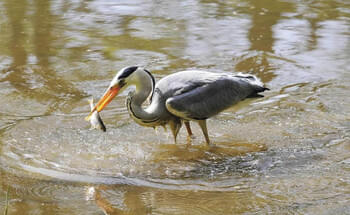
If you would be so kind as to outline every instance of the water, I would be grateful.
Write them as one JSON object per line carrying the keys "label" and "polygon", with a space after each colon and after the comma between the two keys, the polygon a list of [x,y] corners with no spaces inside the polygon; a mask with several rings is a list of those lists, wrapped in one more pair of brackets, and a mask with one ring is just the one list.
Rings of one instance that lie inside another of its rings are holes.
{"label": "water", "polygon": [[[350,72],[350,4],[345,0],[303,1],[260,0],[228,1],[93,1],[1,0],[0,5],[0,126],[0,211],[4,211],[6,191],[9,187],[9,214],[100,214],[104,211],[110,214],[349,214],[350,208]],[[89,110],[87,99],[100,97],[118,69],[132,65],[141,65],[150,70],[158,80],[166,75],[186,69],[201,69],[216,72],[243,72],[257,75],[271,90],[263,98],[247,100],[208,120],[209,134],[216,147],[206,148],[199,126],[194,125],[195,139],[188,145],[184,127],[179,133],[178,144],[174,144],[169,131],[140,127],[129,118],[125,105],[125,93],[114,100],[101,114],[107,127],[107,133],[89,130],[89,123],[83,120]]]}

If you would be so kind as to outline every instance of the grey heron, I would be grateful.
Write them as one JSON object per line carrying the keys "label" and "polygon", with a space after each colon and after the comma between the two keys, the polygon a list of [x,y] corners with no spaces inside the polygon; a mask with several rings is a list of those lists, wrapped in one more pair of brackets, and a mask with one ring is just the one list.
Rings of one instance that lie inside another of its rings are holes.
{"label": "grey heron", "polygon": [[[189,136],[192,136],[190,121],[194,121],[198,123],[209,146],[210,142],[207,129],[206,120],[222,111],[243,100],[249,97],[262,97],[259,93],[268,90],[256,76],[242,74],[236,75],[224,73],[215,73],[204,71],[197,71],[193,70],[174,73],[163,78],[156,83],[152,74],[147,70],[141,67],[136,66],[132,66],[121,69],[112,80],[108,88],[97,104],[91,111],[85,120],[89,119],[96,109],[99,112],[105,108],[112,100],[116,95],[130,86],[135,86],[135,90],[128,94],[126,103],[128,111],[133,120],[140,125],[152,127],[169,125],[173,135],[175,143],[177,135],[184,121]],[[151,103],[146,107],[142,107],[148,97]]]}

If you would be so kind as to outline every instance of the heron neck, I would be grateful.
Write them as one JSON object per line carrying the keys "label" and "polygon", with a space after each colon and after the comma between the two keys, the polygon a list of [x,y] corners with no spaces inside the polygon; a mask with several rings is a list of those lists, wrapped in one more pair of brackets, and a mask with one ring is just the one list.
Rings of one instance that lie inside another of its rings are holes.
{"label": "heron neck", "polygon": [[144,71],[146,72],[139,73],[136,78],[135,84],[136,88],[134,93],[132,95],[128,96],[127,103],[127,107],[130,114],[135,121],[140,124],[144,125],[148,123],[156,121],[158,119],[158,115],[155,110],[156,109],[150,108],[143,108],[142,105],[147,99],[149,97],[150,97],[152,101],[152,97],[154,90],[155,82],[153,77],[150,72]]}

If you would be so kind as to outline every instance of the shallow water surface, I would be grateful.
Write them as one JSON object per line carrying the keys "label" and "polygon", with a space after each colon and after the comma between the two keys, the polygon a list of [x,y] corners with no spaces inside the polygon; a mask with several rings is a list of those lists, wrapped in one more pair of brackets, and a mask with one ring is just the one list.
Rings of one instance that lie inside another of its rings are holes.
{"label": "shallow water surface", "polygon": [[[88,1],[0,0],[0,113],[0,211],[4,211],[6,193],[9,189],[9,214],[251,214],[350,214],[350,5],[347,0],[301,1],[276,0],[212,1],[116,1],[94,0]],[[208,120],[209,135],[216,146],[207,148],[198,125],[193,125],[195,137],[189,145],[184,127],[181,131],[175,145],[169,130],[145,128],[138,125],[129,118],[125,105],[127,92],[116,98],[101,114],[107,127],[107,133],[89,129],[89,123],[83,120],[89,111],[88,98],[101,96],[116,72],[123,67],[132,65],[144,66],[153,73],[157,80],[169,74],[186,69],[199,69],[217,72],[242,72],[257,75],[270,89],[263,98],[249,99]]]}

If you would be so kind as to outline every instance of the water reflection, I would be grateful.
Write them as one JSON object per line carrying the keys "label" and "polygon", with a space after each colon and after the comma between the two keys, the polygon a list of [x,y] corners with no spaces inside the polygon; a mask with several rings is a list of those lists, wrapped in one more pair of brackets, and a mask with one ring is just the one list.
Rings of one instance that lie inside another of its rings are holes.
{"label": "water reflection", "polygon": [[27,54],[25,48],[26,36],[26,32],[24,32],[24,28],[27,9],[27,0],[21,0],[18,2],[8,0],[5,2],[5,6],[10,25],[11,33],[9,44],[9,48],[13,57],[13,67],[24,65],[27,61]]}
{"label": "water reflection", "polygon": [[[128,214],[147,214],[152,212],[152,206],[147,207],[143,200],[143,196],[147,189],[140,187],[131,187],[130,189],[126,189],[124,193],[121,194],[123,201],[121,202],[122,206],[120,205],[112,204],[105,196],[110,190],[113,195],[118,194],[113,192],[115,188],[102,185],[97,187],[89,187],[87,190],[87,198],[95,202],[98,207],[106,214],[114,215],[121,214],[119,215]],[[118,186],[116,190],[120,189]],[[123,187],[120,188],[123,189]]]}
{"label": "water reflection", "polygon": [[264,82],[268,82],[272,80],[275,76],[274,71],[276,69],[274,65],[271,61],[271,56],[274,52],[273,47],[275,40],[273,29],[276,24],[282,19],[282,13],[289,13],[294,11],[294,4],[289,2],[268,0],[261,1],[248,1],[251,9],[252,10],[246,11],[250,16],[251,14],[252,25],[248,33],[248,37],[251,44],[249,50],[253,52],[253,56],[249,56],[245,59],[240,62],[236,65],[236,70],[244,72],[245,68],[250,68],[249,71],[256,74],[261,77]]}
{"label": "water reflection", "polygon": [[33,43],[35,47],[35,54],[38,59],[38,65],[44,68],[49,68],[49,61],[51,54],[52,49],[51,48],[51,43],[53,42],[52,35],[52,26],[53,24],[52,19],[52,15],[50,11],[51,9],[51,1],[41,0],[35,0],[34,3],[35,11],[33,21],[34,33],[33,37],[34,37]]}
{"label": "water reflection", "polygon": [[[318,44],[319,38],[318,31],[322,24],[321,23],[325,21],[331,20],[335,20],[339,19],[343,15],[340,11],[343,9],[341,8],[346,8],[346,3],[341,1],[322,0],[324,1],[322,1],[318,2],[316,7],[310,7],[310,5],[305,4],[304,6],[304,10],[310,11],[306,14],[303,14],[303,19],[307,20],[310,26],[310,39],[308,39],[308,48],[309,50],[313,50],[318,48]],[[325,8],[328,8],[325,10],[321,10]]]}
{"label": "water reflection", "polygon": [[[1,80],[4,83],[10,83],[17,91],[13,93],[26,98],[32,98],[40,102],[46,101],[52,103],[43,114],[47,114],[60,109],[68,108],[66,111],[70,109],[69,104],[85,96],[85,94],[74,87],[72,83],[58,76],[56,71],[53,71],[50,67],[50,58],[53,48],[52,46],[53,38],[51,38],[52,33],[52,24],[51,5],[50,1],[35,0],[34,4],[33,25],[34,32],[32,39],[28,27],[30,19],[28,19],[29,10],[27,0],[21,0],[20,2],[6,1],[5,5],[10,25],[11,32],[9,44],[9,49],[11,50],[12,60],[11,66],[3,71],[5,74]],[[35,57],[31,54],[26,53],[31,49],[27,42],[33,40],[34,51]],[[30,65],[36,64],[35,67]]]}

